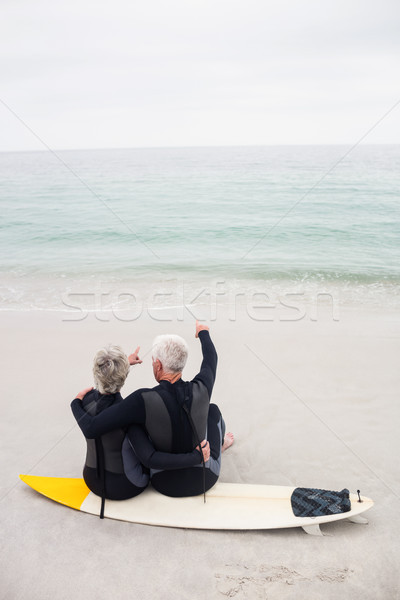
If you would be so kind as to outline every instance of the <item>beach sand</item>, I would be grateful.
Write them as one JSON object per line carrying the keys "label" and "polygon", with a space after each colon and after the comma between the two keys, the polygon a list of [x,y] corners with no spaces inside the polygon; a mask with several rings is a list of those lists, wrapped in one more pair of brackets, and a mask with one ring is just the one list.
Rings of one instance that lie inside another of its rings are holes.
{"label": "beach sand", "polygon": [[190,378],[197,372],[201,359],[200,344],[194,337],[194,318],[187,311],[166,321],[163,311],[129,322],[105,312],[78,320],[76,314],[57,312],[4,312],[0,313],[2,382],[1,415],[1,598],[9,600],[141,598],[205,600],[223,598],[248,599],[392,599],[400,597],[399,554],[399,497],[398,455],[400,319],[399,313],[342,306],[335,320],[327,313],[313,321],[307,316],[297,321],[251,319],[243,309],[233,319],[221,310],[209,325],[220,359],[213,397],[237,441],[223,456],[221,481],[359,490],[376,502],[367,514],[369,525],[356,525],[344,521],[322,527],[326,537],[307,536],[301,529],[247,532],[199,531],[162,528],[98,519],[47,500],[19,481],[19,473],[54,476],[81,476],[86,444],[69,408],[76,393],[92,383],[91,366],[95,350],[110,341],[130,352],[140,343],[144,364],[133,369],[122,392],[126,394],[138,387],[153,385],[151,366],[151,340],[157,333],[176,332],[189,341],[190,357],[183,376]]}

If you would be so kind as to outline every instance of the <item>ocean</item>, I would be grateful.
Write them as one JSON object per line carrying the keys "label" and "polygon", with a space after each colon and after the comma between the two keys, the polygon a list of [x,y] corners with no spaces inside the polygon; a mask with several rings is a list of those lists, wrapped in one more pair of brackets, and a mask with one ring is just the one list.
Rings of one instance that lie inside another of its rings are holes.
{"label": "ocean", "polygon": [[88,310],[98,309],[99,296],[104,309],[129,307],[134,298],[156,308],[205,302],[207,296],[229,304],[236,295],[258,294],[269,300],[285,293],[310,297],[332,294],[339,303],[400,307],[400,146],[361,146],[351,149],[347,146],[292,146],[122,149],[0,153],[0,276],[0,309],[5,310],[76,310],[78,296]]}

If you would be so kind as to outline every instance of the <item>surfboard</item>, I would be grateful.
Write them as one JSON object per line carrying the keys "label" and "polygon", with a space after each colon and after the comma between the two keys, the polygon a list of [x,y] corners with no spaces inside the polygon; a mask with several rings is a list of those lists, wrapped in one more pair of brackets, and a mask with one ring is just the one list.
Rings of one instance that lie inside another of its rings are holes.
{"label": "surfboard", "polygon": [[[206,495],[206,504],[202,496],[179,498],[173,498],[160,494],[149,486],[143,493],[131,499],[120,501],[106,500],[104,517],[108,518],[142,524],[180,528],[222,530],[256,530],[301,527],[308,533],[314,535],[322,535],[319,525],[344,519],[356,523],[369,523],[361,514],[373,506],[373,500],[361,496],[361,503],[357,495],[351,494],[351,511],[322,517],[295,517],[292,510],[290,500],[294,487],[229,483],[217,483]],[[34,490],[54,501],[83,512],[99,516],[101,499],[90,491],[82,478],[45,477],[28,475],[20,475],[20,479]]]}

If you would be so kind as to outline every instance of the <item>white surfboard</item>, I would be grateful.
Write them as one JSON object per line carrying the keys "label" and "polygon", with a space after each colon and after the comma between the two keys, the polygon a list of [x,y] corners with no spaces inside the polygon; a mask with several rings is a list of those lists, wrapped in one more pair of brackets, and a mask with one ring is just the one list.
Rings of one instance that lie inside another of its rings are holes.
{"label": "white surfboard", "polygon": [[[149,525],[183,528],[229,530],[253,530],[301,527],[308,533],[315,535],[322,535],[318,525],[344,519],[357,523],[369,522],[360,515],[373,506],[373,500],[362,496],[360,502],[357,495],[351,494],[351,511],[322,517],[295,517],[289,500],[295,487],[226,483],[218,483],[206,493],[206,504],[202,496],[179,498],[173,498],[160,494],[150,487],[138,496],[127,500],[119,501],[106,500],[104,516],[108,518]],[[99,515],[100,511],[101,499],[88,489],[83,479],[74,478],[45,477],[26,475],[20,475],[20,479],[39,493],[57,502],[89,514]]]}

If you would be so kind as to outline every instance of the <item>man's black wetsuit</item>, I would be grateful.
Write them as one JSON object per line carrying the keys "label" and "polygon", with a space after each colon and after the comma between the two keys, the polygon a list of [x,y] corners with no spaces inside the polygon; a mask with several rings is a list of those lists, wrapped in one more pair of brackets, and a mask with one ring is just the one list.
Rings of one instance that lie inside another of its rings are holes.
{"label": "man's black wetsuit", "polygon": [[[219,476],[221,457],[221,448],[224,436],[224,423],[217,405],[209,405],[216,374],[217,354],[208,331],[202,330],[198,333],[202,347],[203,359],[200,371],[191,382],[183,382],[181,379],[174,383],[163,380],[154,389],[142,388],[132,393],[120,403],[114,405],[94,417],[86,413],[78,398],[70,404],[74,415],[86,438],[95,438],[115,429],[132,425],[128,431],[129,439],[138,457],[145,466],[151,466],[148,462],[148,454],[143,446],[145,433],[134,425],[144,425],[156,451],[178,453],[191,453],[198,442],[182,405],[186,403],[198,436],[199,440],[209,439],[211,456],[206,465],[205,488],[209,489],[215,484]],[[201,494],[203,490],[203,477],[201,465],[193,467],[166,470],[162,468],[151,468],[151,479],[153,487],[162,493],[173,496],[188,496]]]}
{"label": "man's black wetsuit", "polygon": [[[139,494],[147,487],[149,480],[149,470],[141,464],[124,429],[118,428],[94,439],[87,439],[87,452],[83,475],[85,481],[91,491],[100,496],[115,500],[121,500],[133,497]],[[141,426],[136,426],[136,430],[132,437],[137,440],[137,444],[146,461],[146,466],[156,469],[177,469],[189,467],[201,463],[201,456],[199,451],[195,450],[189,453],[177,454],[157,452]],[[82,404],[84,411],[91,415],[96,415],[123,401],[119,393],[103,395],[95,389],[85,395]]]}

